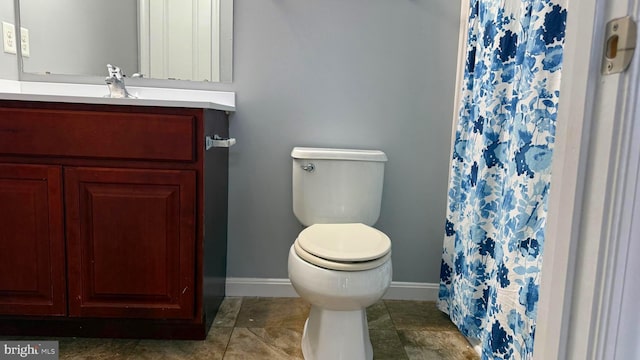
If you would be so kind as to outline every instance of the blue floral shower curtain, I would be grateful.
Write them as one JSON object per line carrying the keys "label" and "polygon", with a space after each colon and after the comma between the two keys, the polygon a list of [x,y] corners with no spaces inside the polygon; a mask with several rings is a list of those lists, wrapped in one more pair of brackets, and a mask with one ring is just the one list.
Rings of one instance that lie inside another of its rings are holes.
{"label": "blue floral shower curtain", "polygon": [[464,335],[481,345],[483,359],[528,359],[532,357],[550,178],[550,167],[555,134],[555,120],[558,107],[560,76],[566,18],[566,0],[469,0],[470,11],[467,32],[466,62],[450,178],[438,307],[448,314]]}

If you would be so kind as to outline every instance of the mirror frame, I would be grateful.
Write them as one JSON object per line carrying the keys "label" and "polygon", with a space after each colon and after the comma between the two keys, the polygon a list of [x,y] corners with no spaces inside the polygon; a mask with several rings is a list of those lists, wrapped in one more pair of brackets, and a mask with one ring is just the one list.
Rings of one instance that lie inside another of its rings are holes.
{"label": "mirror frame", "polygon": [[[220,37],[224,39],[221,44],[221,51],[229,55],[220,58],[227,63],[221,64],[221,68],[229,70],[221,72],[221,82],[216,82],[147,78],[138,78],[126,77],[126,84],[135,87],[151,87],[184,89],[205,90],[217,90],[228,87],[233,81],[233,36],[234,32],[233,9],[233,0],[223,0],[228,6],[222,7],[221,14],[221,21],[228,21],[229,23],[220,27],[231,31],[228,33],[222,32]],[[105,85],[105,79],[107,75],[106,64],[105,65],[105,76],[91,75],[53,74],[45,75],[25,72],[23,66],[23,61],[21,47],[17,46],[17,62],[19,81],[38,82],[65,83],[90,84],[97,85]],[[14,0],[14,4],[16,35],[17,38],[21,38],[21,33],[20,0]]]}

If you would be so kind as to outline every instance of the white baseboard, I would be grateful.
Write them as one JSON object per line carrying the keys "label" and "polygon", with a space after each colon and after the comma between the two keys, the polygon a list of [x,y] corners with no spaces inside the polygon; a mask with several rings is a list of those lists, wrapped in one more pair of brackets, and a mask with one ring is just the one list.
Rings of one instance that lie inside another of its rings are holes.
{"label": "white baseboard", "polygon": [[[236,297],[298,297],[289,280],[285,278],[244,278],[230,277],[226,279],[226,295]],[[437,300],[439,288],[439,284],[433,283],[397,282],[392,282],[390,287],[383,298],[389,300],[410,300],[433,301]],[[205,279],[205,289],[207,285],[207,279]]]}
{"label": "white baseboard", "polygon": [[391,300],[410,300],[431,301],[435,301],[438,299],[439,287],[439,283],[427,283],[405,282],[396,282],[394,281],[383,297],[384,299]]}
{"label": "white baseboard", "polygon": [[229,296],[254,297],[298,297],[298,295],[293,288],[289,279],[269,278],[228,278],[226,280],[226,295]]}

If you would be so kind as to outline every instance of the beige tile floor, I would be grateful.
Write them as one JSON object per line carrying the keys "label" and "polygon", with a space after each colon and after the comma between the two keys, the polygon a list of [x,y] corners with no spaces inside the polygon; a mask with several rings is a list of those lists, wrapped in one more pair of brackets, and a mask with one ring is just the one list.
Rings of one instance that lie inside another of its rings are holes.
{"label": "beige tile floor", "polygon": [[[205,341],[187,341],[67,338],[60,339],[60,359],[96,360],[117,359],[185,359],[263,360],[268,359],[303,359],[300,347],[302,331],[310,306],[298,298],[225,298]],[[377,303],[367,309],[370,333],[374,352],[374,359],[392,359],[465,360],[480,359],[444,313],[437,310],[433,302],[385,300]]]}

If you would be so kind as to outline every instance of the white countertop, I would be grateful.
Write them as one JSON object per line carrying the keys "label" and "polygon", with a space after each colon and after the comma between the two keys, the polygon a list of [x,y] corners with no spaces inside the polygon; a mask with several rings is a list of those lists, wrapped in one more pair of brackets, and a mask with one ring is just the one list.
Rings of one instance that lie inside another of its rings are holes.
{"label": "white countertop", "polygon": [[172,107],[203,108],[227,111],[235,111],[235,92],[200,90],[142,87],[127,87],[128,92],[138,98],[115,98],[103,97],[109,92],[106,85],[59,83],[16,81],[0,79],[0,99],[9,100],[38,101],[93,104],[147,106]]}

